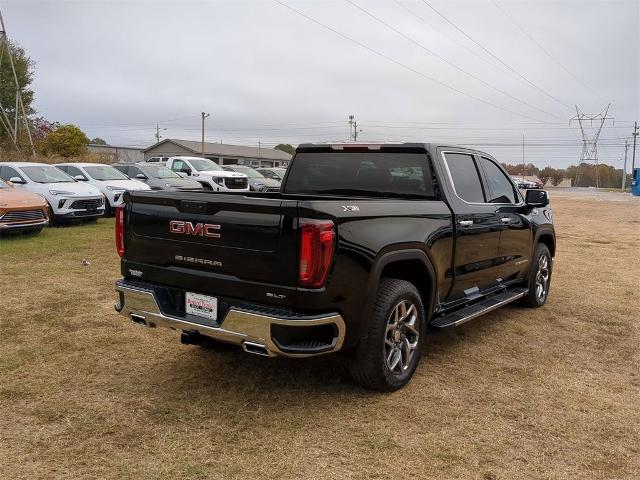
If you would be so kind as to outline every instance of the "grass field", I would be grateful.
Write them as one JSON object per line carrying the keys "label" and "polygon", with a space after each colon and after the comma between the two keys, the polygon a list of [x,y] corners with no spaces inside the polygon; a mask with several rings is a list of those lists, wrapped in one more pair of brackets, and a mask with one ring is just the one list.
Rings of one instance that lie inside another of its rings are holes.
{"label": "grass field", "polygon": [[356,388],[337,358],[328,357],[299,361],[253,357],[240,351],[218,352],[180,345],[177,332],[137,327],[114,313],[114,282],[120,273],[113,245],[113,220],[100,220],[96,225],[46,229],[39,237],[0,239],[0,285],[3,303],[0,313],[0,479],[94,478],[211,479],[251,478],[298,479],[362,478],[505,479],[638,479],[640,468],[640,202],[620,194],[620,201],[594,196],[576,198],[567,193],[551,193],[559,242],[549,302],[539,311],[509,306],[451,332],[431,336],[414,380],[402,391],[384,395]]}

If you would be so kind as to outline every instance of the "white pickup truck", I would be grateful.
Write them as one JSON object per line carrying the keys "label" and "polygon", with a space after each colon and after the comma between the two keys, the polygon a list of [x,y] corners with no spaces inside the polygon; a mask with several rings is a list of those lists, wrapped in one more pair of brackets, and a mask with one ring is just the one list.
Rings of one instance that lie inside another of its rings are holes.
{"label": "white pickup truck", "polygon": [[182,176],[190,177],[202,184],[205,190],[219,191],[223,192],[240,191],[249,191],[249,184],[247,176],[244,174],[225,170],[215,162],[207,158],[183,156],[176,156],[168,159],[166,163],[166,167]]}

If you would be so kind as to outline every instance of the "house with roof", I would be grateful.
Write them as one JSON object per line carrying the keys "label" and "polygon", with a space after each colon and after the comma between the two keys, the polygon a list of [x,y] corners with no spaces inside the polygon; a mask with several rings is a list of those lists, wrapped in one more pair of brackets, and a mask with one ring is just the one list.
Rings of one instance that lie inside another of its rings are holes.
{"label": "house with roof", "polygon": [[[262,147],[241,146],[219,143],[204,142],[204,157],[208,158],[221,165],[244,165],[256,167],[287,167],[291,158],[290,154],[280,150]],[[196,141],[167,138],[143,150],[145,160],[154,157],[189,156],[202,156],[202,142]]]}

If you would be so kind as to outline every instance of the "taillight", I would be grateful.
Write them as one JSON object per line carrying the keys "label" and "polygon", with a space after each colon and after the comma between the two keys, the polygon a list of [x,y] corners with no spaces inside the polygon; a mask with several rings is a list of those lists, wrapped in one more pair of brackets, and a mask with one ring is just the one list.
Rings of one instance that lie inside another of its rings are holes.
{"label": "taillight", "polygon": [[124,239],[125,227],[124,221],[125,219],[125,205],[120,205],[115,207],[115,239],[116,247],[118,254],[121,258],[124,257],[125,251]]}
{"label": "taillight", "polygon": [[332,221],[322,220],[300,219],[300,254],[298,280],[301,286],[313,288],[321,287],[325,282],[333,256],[335,243],[335,226]]}

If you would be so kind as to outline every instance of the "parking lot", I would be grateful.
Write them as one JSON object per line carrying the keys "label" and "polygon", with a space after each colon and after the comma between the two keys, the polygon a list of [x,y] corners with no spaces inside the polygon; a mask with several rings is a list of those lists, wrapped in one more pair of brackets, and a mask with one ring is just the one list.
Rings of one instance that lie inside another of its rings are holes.
{"label": "parking lot", "polygon": [[129,323],[114,312],[114,282],[119,276],[119,261],[113,245],[113,219],[100,219],[97,224],[44,230],[40,236],[0,239],[0,284],[3,300],[0,328],[0,478],[306,478],[625,479],[636,478],[640,467],[639,277],[640,253],[640,199],[616,193],[560,190],[550,192],[559,244],[548,305],[537,311],[511,306],[494,312],[453,331],[431,336],[413,382],[394,394],[368,393],[353,384],[337,356],[305,360],[265,359],[234,350],[218,352],[179,344],[179,334],[166,330],[146,330]]}

